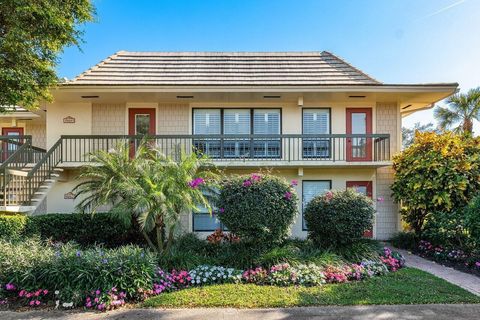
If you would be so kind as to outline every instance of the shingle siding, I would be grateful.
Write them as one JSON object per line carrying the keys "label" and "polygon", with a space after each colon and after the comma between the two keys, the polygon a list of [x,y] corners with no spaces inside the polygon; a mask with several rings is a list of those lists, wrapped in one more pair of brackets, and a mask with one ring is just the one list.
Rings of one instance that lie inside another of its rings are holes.
{"label": "shingle siding", "polygon": [[121,103],[117,104],[109,103],[103,104],[92,104],[92,134],[97,135],[119,135],[126,134],[126,105]]}
{"label": "shingle siding", "polygon": [[[391,196],[392,192],[390,187],[393,182],[394,172],[392,167],[384,167],[376,169],[376,192],[377,200],[376,207],[377,211],[376,220],[376,238],[382,240],[389,239],[394,233],[398,231],[399,217],[399,206],[394,201]],[[390,151],[392,155],[399,150],[398,139],[398,127],[400,119],[398,112],[398,108],[396,103],[377,103],[376,108],[376,129],[378,133],[386,133],[390,134]]]}
{"label": "shingle siding", "polygon": [[379,84],[379,82],[329,52],[158,52],[131,52],[121,51],[104,60],[75,78],[66,85],[155,85],[322,85],[338,85]]}
{"label": "shingle siding", "polygon": [[157,134],[162,135],[189,134],[189,104],[178,104],[172,103],[168,104],[164,103],[160,103],[158,107],[158,113]]}

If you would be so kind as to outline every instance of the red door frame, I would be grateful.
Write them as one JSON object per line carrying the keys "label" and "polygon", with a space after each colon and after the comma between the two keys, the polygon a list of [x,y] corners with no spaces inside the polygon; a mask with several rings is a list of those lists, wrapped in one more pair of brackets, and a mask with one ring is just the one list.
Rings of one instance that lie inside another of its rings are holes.
{"label": "red door frame", "polygon": [[[354,188],[358,186],[362,186],[366,187],[367,191],[367,196],[372,199],[373,195],[373,185],[372,181],[347,181],[346,184],[346,188]],[[366,230],[363,236],[367,238],[373,238],[373,230]]]}
{"label": "red door frame", "polygon": [[[23,136],[24,134],[24,128],[20,127],[2,127],[2,136],[8,136],[8,133],[13,132],[17,132],[20,134],[17,136]],[[7,159],[10,156],[9,151],[9,143],[7,142],[3,142],[2,145],[2,155],[1,157],[3,161]],[[19,143],[23,143],[23,139],[18,139],[17,142]],[[16,136],[11,136],[14,137]]]}
{"label": "red door frame", "polygon": [[[150,118],[149,135],[155,135],[156,133],[156,109],[154,108],[129,108],[128,119],[128,129],[129,135],[136,135],[135,128],[135,115],[140,114],[149,114]],[[135,144],[133,140],[130,145],[130,156],[133,157],[135,153]]]}
{"label": "red door frame", "polygon": [[[346,108],[346,134],[352,134],[352,113],[366,113],[366,134],[372,134],[372,108]],[[359,161],[372,161],[372,138],[367,138],[366,145],[366,156],[361,158],[357,157],[353,157],[352,150],[352,138],[347,138],[346,145],[346,160],[350,162]]]}
{"label": "red door frame", "polygon": [[155,108],[130,108],[129,111],[129,135],[135,135],[135,115],[140,114],[149,114],[150,116],[150,127],[149,134],[151,135],[155,135],[156,133],[156,126],[155,124],[156,112]]}

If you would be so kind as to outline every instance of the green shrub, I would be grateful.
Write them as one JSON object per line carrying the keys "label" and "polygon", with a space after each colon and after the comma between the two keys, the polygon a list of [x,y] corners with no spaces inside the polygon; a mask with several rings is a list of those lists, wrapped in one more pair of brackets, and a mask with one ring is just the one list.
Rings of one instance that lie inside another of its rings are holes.
{"label": "green shrub", "polygon": [[305,219],[309,228],[308,235],[316,245],[325,248],[332,246],[336,247],[350,244],[362,238],[364,232],[372,228],[372,222],[374,211],[372,201],[364,195],[356,192],[352,189],[348,189],[344,191],[333,191],[321,196],[318,196],[308,203],[305,209]]}
{"label": "green shrub", "polygon": [[97,244],[102,244],[109,247],[113,247],[124,244],[131,243],[141,243],[143,240],[138,232],[132,226],[127,226],[119,219],[109,213],[98,213],[94,215],[75,213],[70,214],[48,214],[28,217],[27,224],[25,230],[25,235],[29,236],[34,235],[38,235],[43,239],[49,239],[64,242],[74,241],[83,246],[87,246]]}
{"label": "green shrub", "polygon": [[437,212],[427,215],[427,217],[422,234],[422,240],[427,240],[435,244],[444,246],[445,247],[463,247],[467,242],[468,236],[464,228],[465,224],[464,217],[464,209],[462,208],[449,212]]}
{"label": "green shrub", "polygon": [[378,241],[370,239],[360,239],[355,242],[350,244],[336,247],[333,253],[337,254],[347,261],[353,263],[359,263],[366,260],[378,260],[379,254],[384,248]]}
{"label": "green shrub", "polygon": [[67,244],[54,246],[48,245],[37,239],[29,239],[16,243],[0,240],[0,283],[13,283],[19,288],[27,290],[36,290],[40,288],[70,292],[79,292],[84,293],[95,289],[106,290],[116,286],[119,291],[124,291],[130,296],[134,296],[141,290],[151,289],[152,281],[156,268],[156,256],[136,246],[125,246],[114,249],[104,249],[100,248],[81,250],[77,245]]}
{"label": "green shrub", "polygon": [[263,174],[251,174],[253,175],[236,176],[230,177],[222,183],[218,202],[219,212],[218,216],[221,222],[232,232],[240,237],[242,241],[247,241],[266,246],[279,242],[284,239],[289,235],[290,227],[294,220],[297,213],[297,204],[298,200],[297,196],[290,185],[283,179],[271,175]]}
{"label": "green shrub", "polygon": [[397,248],[409,250],[415,250],[417,247],[419,240],[418,236],[413,232],[397,232],[390,240],[391,244],[395,247]]}
{"label": "green shrub", "polygon": [[286,245],[281,247],[275,247],[260,255],[255,261],[257,265],[262,266],[266,268],[270,268],[271,266],[283,263],[295,264],[298,263],[300,250],[299,248],[293,245]]}
{"label": "green shrub", "polygon": [[471,240],[475,248],[480,248],[480,196],[476,196],[468,205],[465,209],[465,226],[469,233]]}
{"label": "green shrub", "polygon": [[15,239],[19,238],[24,231],[27,220],[27,217],[23,215],[12,215],[0,214],[0,238],[9,239]]}

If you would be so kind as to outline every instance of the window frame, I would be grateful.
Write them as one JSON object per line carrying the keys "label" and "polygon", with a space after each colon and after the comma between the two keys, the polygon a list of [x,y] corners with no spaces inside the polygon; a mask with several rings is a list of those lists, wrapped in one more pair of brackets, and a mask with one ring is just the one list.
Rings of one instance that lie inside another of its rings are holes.
{"label": "window frame", "polygon": [[213,218],[214,217],[213,214],[211,216],[207,211],[206,213],[200,212],[193,212],[191,213],[192,219],[192,232],[213,232],[219,228],[221,229],[222,231],[225,230],[224,226],[220,221],[218,227],[218,228],[212,229],[206,229],[196,230],[195,225],[195,216],[198,215],[207,215],[211,217],[209,218]]}
{"label": "window frame", "polygon": [[280,128],[280,135],[283,131],[283,116],[282,107],[255,108],[249,107],[238,107],[224,108],[206,107],[202,108],[196,107],[192,109],[192,134],[195,135],[194,130],[195,132],[195,121],[194,123],[195,110],[210,109],[220,110],[220,134],[224,136],[224,110],[250,110],[250,135],[254,135],[254,110],[279,110],[280,118],[279,124]]}
{"label": "window frame", "polygon": [[[303,107],[302,110],[301,120],[302,124],[301,133],[303,136],[305,133],[305,127],[304,118],[305,110],[328,110],[328,133],[324,133],[330,135],[332,134],[332,108],[330,107]],[[303,145],[305,139],[302,138],[302,156],[303,158],[312,159],[327,159],[331,158],[332,152],[332,139],[328,139],[328,154],[324,156],[305,156],[304,146]]]}
{"label": "window frame", "polygon": [[315,179],[313,180],[302,180],[302,202],[301,200],[302,206],[301,216],[302,222],[301,220],[302,226],[302,231],[308,231],[308,228],[306,228],[304,216],[305,204],[303,200],[304,198],[304,182],[328,182],[329,184],[329,191],[333,190],[332,189],[332,180],[326,179]]}

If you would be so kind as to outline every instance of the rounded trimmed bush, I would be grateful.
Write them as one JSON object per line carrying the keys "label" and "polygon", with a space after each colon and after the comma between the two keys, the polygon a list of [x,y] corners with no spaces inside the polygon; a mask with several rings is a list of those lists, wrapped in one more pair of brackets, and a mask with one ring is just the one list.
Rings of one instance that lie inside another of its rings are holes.
{"label": "rounded trimmed bush", "polygon": [[372,228],[372,222],[374,214],[374,210],[372,201],[364,195],[357,192],[352,189],[348,189],[345,191],[339,191],[327,192],[325,195],[317,196],[306,206],[304,215],[309,230],[308,235],[316,245],[323,247],[335,247],[352,243],[361,238],[365,231]]}
{"label": "rounded trimmed bush", "polygon": [[298,198],[291,185],[281,178],[266,174],[250,174],[252,175],[234,176],[227,179],[222,182],[218,202],[218,218],[230,231],[239,236],[242,241],[247,241],[267,245],[278,242],[286,238],[289,234],[290,228],[297,214],[297,208]]}

